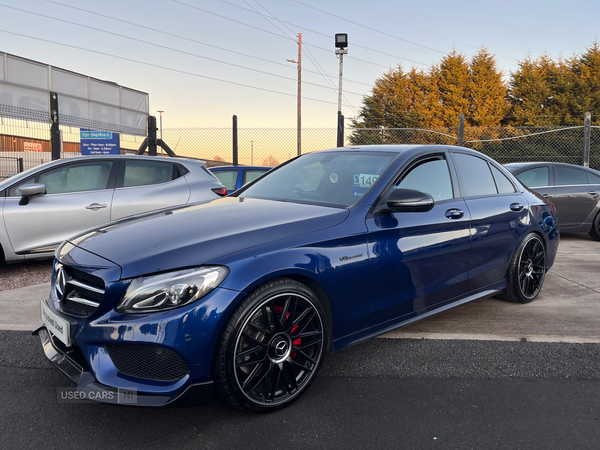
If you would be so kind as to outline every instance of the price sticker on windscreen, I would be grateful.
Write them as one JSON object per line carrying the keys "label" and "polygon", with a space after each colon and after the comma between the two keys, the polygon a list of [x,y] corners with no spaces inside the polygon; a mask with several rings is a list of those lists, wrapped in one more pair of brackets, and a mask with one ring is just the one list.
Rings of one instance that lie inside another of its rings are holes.
{"label": "price sticker on windscreen", "polygon": [[355,198],[360,198],[371,186],[378,179],[379,175],[375,174],[367,174],[359,173],[353,175],[353,194]]}
{"label": "price sticker on windscreen", "polygon": [[354,174],[354,186],[356,187],[367,188],[367,189],[378,179],[379,175],[375,174]]}

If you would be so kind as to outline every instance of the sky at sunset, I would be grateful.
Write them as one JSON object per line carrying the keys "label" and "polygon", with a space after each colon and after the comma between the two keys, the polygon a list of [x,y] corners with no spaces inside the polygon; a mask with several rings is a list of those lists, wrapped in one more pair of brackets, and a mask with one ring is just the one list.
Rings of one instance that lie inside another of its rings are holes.
{"label": "sky at sunset", "polygon": [[438,0],[413,1],[303,0],[185,0],[177,1],[0,0],[0,51],[114,82],[149,93],[151,114],[164,109],[163,124],[164,128],[187,127],[230,127],[232,114],[237,114],[240,127],[291,128],[296,126],[297,65],[285,60],[298,58],[296,35],[302,32],[302,120],[304,128],[335,128],[337,105],[338,61],[334,52],[334,33],[349,33],[349,52],[344,58],[344,115],[353,118],[378,76],[400,63],[406,70],[413,66],[426,69],[455,48],[469,58],[483,45],[496,55],[498,67],[508,75],[529,54],[536,57],[546,53],[555,58],[583,52],[598,36],[600,4],[597,0],[567,1],[516,1],[492,2],[467,0],[461,3]]}

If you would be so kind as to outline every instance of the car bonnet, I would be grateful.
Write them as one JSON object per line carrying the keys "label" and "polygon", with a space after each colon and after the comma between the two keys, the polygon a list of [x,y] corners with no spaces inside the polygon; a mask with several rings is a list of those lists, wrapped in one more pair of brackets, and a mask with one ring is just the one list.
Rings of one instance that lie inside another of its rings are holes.
{"label": "car bonnet", "polygon": [[140,216],[106,225],[69,240],[74,245],[118,264],[122,269],[122,278],[126,278],[180,268],[200,265],[232,253],[290,237],[330,227],[343,222],[350,212],[346,209],[264,200],[233,198],[224,198],[207,203]]}

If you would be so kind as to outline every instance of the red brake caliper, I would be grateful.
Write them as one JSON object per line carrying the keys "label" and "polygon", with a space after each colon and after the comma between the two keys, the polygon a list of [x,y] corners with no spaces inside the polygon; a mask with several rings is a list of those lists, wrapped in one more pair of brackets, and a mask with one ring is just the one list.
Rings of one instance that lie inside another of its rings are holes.
{"label": "red brake caliper", "polygon": [[[276,312],[280,314],[283,310],[284,309],[280,306],[276,305],[274,307]],[[293,346],[297,346],[301,344],[301,338],[297,339],[293,341]],[[292,329],[290,333],[292,335],[298,329],[299,325],[297,323]],[[289,310],[287,313],[286,311],[286,316],[284,321],[284,325],[286,323],[290,315]],[[291,352],[290,356],[293,358],[297,357],[296,356],[296,352]]]}

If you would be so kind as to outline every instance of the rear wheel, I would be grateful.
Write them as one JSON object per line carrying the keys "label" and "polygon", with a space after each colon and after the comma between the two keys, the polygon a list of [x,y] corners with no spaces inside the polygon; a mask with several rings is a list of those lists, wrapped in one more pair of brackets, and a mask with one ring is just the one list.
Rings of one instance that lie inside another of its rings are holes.
{"label": "rear wheel", "polygon": [[545,277],[546,269],[546,253],[544,244],[542,240],[537,234],[531,233],[524,238],[513,255],[508,272],[506,289],[499,297],[504,300],[511,301],[517,303],[528,303],[534,300],[539,294],[542,288]]}
{"label": "rear wheel", "polygon": [[593,239],[597,241],[600,241],[600,211],[596,216],[593,222],[592,227],[592,228],[589,233],[589,236]]}
{"label": "rear wheel", "polygon": [[281,278],[267,283],[253,291],[234,311],[219,338],[213,364],[213,378],[222,396],[234,406],[261,412],[267,412],[283,408],[299,398],[307,389],[314,379],[323,361],[326,338],[324,311],[316,295],[304,285],[291,279]]}

